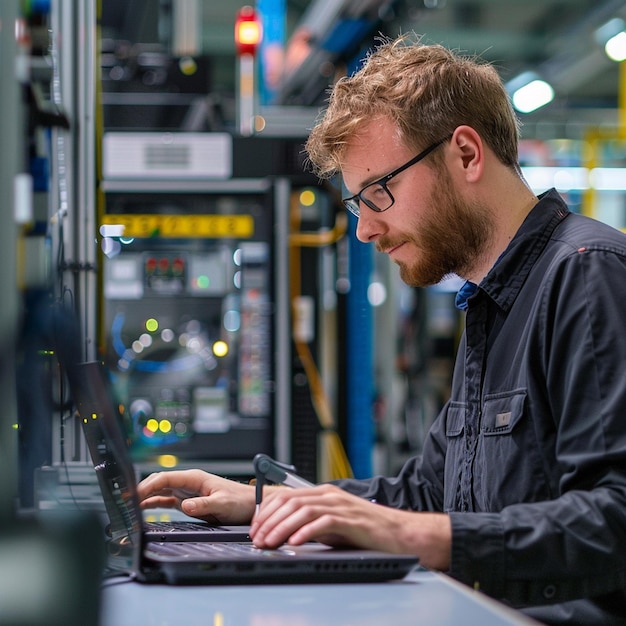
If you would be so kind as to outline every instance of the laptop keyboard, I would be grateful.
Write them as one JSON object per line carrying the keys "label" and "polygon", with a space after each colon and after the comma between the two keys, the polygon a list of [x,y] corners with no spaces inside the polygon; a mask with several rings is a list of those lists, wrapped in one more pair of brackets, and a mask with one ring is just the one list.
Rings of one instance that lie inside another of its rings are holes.
{"label": "laptop keyboard", "polygon": [[161,556],[183,557],[213,557],[217,555],[233,558],[243,558],[270,553],[285,555],[285,550],[266,550],[258,548],[251,544],[246,543],[228,542],[219,542],[215,543],[207,542],[198,543],[184,542],[172,542],[162,543],[150,542],[148,545],[149,550]]}
{"label": "laptop keyboard", "polygon": [[224,529],[219,526],[212,526],[208,524],[200,522],[172,521],[163,522],[155,521],[145,522],[145,529],[149,531],[163,532],[163,533],[179,531],[184,532],[199,530],[209,532],[218,531],[222,532]]}

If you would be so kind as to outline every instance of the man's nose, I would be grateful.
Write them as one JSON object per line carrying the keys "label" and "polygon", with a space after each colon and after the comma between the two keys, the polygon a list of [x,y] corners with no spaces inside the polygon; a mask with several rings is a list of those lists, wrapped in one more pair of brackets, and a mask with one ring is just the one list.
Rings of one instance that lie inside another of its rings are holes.
{"label": "man's nose", "polygon": [[368,243],[373,241],[377,238],[375,226],[376,222],[376,213],[368,209],[368,207],[362,206],[360,214],[357,219],[356,232],[356,236],[358,240],[364,243]]}

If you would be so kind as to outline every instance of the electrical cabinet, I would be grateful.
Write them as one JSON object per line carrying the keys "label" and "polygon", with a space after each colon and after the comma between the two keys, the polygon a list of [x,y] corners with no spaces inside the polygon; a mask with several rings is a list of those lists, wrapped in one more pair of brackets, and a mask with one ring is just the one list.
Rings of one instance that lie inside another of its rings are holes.
{"label": "electrical cabinet", "polygon": [[[271,164],[288,149],[280,140],[263,143],[250,138],[249,149],[223,134],[115,133],[104,139],[104,162],[98,233],[102,261],[99,322],[101,351],[125,418],[129,442],[136,461],[149,471],[161,466],[197,466],[224,473],[248,471],[255,453],[262,452],[284,459],[291,459],[289,267],[287,222],[292,182],[287,176],[271,176],[273,170],[290,173],[285,163]],[[271,175],[256,176],[249,161],[255,150],[261,153],[256,166]],[[120,161],[128,158],[127,149],[135,150],[132,166],[120,168]],[[201,157],[211,151],[211,159]]]}

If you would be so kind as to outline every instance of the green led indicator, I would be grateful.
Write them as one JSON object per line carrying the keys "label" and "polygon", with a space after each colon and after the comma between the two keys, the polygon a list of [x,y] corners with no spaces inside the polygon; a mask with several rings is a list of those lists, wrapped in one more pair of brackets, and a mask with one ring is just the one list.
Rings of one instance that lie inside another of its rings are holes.
{"label": "green led indicator", "polygon": [[150,332],[156,332],[158,328],[158,322],[155,318],[151,318],[147,320],[145,325],[146,329]]}
{"label": "green led indicator", "polygon": [[201,275],[197,277],[197,287],[200,289],[207,289],[209,286],[210,280],[209,282],[209,277],[205,275]]}

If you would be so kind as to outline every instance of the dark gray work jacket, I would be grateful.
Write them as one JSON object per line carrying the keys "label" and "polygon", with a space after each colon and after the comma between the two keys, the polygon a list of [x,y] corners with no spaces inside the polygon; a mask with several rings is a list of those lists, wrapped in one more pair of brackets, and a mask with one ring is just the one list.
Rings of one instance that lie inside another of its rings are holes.
{"label": "dark gray work jacket", "polygon": [[452,526],[451,576],[509,604],[546,623],[626,624],[626,235],[606,225],[570,212],[555,190],[543,194],[500,259],[468,302],[465,332],[458,351],[451,396],[429,433],[422,456],[408,461],[397,477],[339,481],[346,490],[398,508],[448,512]]}

